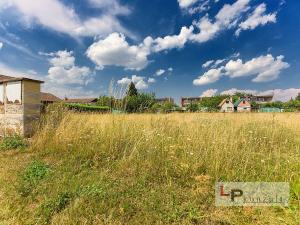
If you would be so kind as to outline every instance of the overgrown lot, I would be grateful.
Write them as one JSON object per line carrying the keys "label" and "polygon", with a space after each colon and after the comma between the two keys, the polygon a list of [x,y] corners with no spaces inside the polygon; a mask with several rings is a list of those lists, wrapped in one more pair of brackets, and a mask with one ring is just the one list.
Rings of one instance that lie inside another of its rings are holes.
{"label": "overgrown lot", "polygon": [[[148,224],[297,224],[300,220],[299,198],[300,192],[300,114],[217,114],[117,115],[66,114],[62,116],[53,112],[43,122],[43,128],[30,142],[30,147],[12,148],[0,152],[0,224]],[[221,208],[214,205],[214,185],[216,181],[285,181],[291,184],[290,208],[273,207],[262,207],[258,208],[242,207]]]}

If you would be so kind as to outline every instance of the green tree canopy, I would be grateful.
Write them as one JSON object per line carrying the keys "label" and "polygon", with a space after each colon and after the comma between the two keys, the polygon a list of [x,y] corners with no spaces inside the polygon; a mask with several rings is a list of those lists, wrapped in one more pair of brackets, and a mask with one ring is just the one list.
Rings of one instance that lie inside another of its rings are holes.
{"label": "green tree canopy", "polygon": [[199,109],[199,103],[191,102],[193,103],[191,103],[187,106],[187,110],[190,112],[197,112]]}
{"label": "green tree canopy", "polygon": [[137,96],[138,94],[138,92],[136,88],[134,83],[132,82],[131,82],[128,87],[128,90],[126,94],[127,98],[129,96]]}
{"label": "green tree canopy", "polygon": [[98,98],[97,105],[100,106],[106,106],[111,107],[112,103],[114,99],[111,97],[105,96],[101,96]]}
{"label": "green tree canopy", "polygon": [[124,103],[126,111],[130,113],[137,112],[142,112],[149,111],[154,103],[155,103],[155,94],[141,93],[136,94],[138,95],[128,96],[123,100],[125,101]]}

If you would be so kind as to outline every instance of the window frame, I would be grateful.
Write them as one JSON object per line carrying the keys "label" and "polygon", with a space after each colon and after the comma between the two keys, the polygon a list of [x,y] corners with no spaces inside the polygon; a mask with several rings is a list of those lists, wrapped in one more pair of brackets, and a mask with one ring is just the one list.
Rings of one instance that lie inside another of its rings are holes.
{"label": "window frame", "polygon": [[[23,103],[23,82],[21,81],[14,81],[12,82],[7,82],[5,85],[5,103],[8,105],[22,105]],[[7,95],[7,87],[10,83],[11,84],[13,83],[20,83],[20,103],[10,103],[6,100],[8,100]]]}

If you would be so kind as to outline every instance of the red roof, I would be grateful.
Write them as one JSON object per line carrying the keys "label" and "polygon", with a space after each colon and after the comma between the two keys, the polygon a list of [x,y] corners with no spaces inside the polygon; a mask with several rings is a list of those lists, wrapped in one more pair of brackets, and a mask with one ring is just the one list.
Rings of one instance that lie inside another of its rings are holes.
{"label": "red roof", "polygon": [[54,95],[50,93],[47,93],[41,92],[41,101],[44,102],[58,102],[62,101],[61,99]]}

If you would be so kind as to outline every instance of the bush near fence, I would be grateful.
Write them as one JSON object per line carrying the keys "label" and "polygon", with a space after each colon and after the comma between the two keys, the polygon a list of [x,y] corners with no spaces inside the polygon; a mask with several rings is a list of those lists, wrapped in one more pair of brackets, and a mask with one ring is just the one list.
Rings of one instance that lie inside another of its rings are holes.
{"label": "bush near fence", "polygon": [[65,106],[69,109],[80,112],[109,112],[110,110],[111,109],[107,106],[97,106],[93,105],[77,104],[65,104]]}

